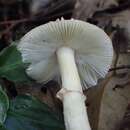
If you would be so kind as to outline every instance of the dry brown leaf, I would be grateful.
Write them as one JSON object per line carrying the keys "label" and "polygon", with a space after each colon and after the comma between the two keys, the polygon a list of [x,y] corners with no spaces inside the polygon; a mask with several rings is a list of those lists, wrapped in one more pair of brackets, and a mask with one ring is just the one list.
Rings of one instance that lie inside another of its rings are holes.
{"label": "dry brown leaf", "polygon": [[115,0],[77,0],[77,2],[73,16],[75,18],[83,20],[87,20],[86,19],[91,17],[96,11],[104,9],[114,5],[115,6],[119,5],[117,4],[119,3]]}
{"label": "dry brown leaf", "polygon": [[118,88],[114,89],[115,86],[117,85],[121,85],[125,84],[129,81],[128,77],[123,78],[123,79],[112,76],[112,77],[107,78],[106,80],[95,89],[90,90],[88,93],[88,97],[89,107],[88,106],[89,115],[91,123],[93,130],[119,130],[116,128],[118,128],[122,119],[129,101],[130,101],[130,83],[122,88]]}
{"label": "dry brown leaf", "polygon": [[[87,94],[88,100],[87,99],[88,105],[88,112],[91,125],[93,129],[94,130],[118,130],[119,127],[122,120],[127,107],[129,102],[130,102],[130,73],[128,69],[124,69],[122,70],[118,70],[117,73],[119,75],[115,76],[114,76],[110,74],[105,80],[101,81],[100,82],[97,87],[94,87],[89,90],[88,90]],[[117,66],[127,65],[130,64],[129,59],[130,59],[130,55],[128,54],[120,54],[117,64]],[[113,62],[114,64],[114,59]]]}

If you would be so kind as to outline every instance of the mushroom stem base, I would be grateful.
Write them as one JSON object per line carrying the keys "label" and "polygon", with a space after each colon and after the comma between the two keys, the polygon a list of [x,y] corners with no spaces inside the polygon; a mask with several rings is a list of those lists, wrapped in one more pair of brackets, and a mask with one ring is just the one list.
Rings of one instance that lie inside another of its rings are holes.
{"label": "mushroom stem base", "polygon": [[84,104],[85,98],[86,97],[82,94],[78,92],[70,92],[66,93],[63,97],[64,114],[64,118],[65,122],[66,130],[91,130],[89,123],[88,118],[86,111],[85,102]]}

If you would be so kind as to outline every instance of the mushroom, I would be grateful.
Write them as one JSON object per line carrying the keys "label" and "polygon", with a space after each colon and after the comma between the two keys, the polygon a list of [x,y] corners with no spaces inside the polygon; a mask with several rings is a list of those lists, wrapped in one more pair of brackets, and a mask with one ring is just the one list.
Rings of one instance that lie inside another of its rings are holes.
{"label": "mushroom", "polygon": [[59,79],[60,74],[61,76],[62,86],[61,90],[57,93],[57,97],[62,100],[63,104],[65,125],[67,130],[91,130],[88,119],[85,103],[85,97],[83,93],[83,90],[96,85],[99,78],[103,78],[107,73],[111,64],[113,53],[112,44],[110,39],[104,31],[96,26],[83,21],[71,19],[72,20],[65,20],[62,18],[61,20],[57,20],[37,27],[26,34],[21,40],[18,46],[18,50],[22,53],[23,62],[30,63],[29,67],[27,69],[27,74],[37,81],[37,82],[44,83],[52,79]]}

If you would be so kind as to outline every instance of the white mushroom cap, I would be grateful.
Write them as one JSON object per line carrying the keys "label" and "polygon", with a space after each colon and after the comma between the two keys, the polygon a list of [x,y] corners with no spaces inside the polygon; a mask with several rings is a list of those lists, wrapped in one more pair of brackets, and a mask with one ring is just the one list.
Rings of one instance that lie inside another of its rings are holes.
{"label": "white mushroom cap", "polygon": [[63,46],[66,46],[72,48],[75,52],[75,59],[78,69],[81,81],[84,87],[85,88],[96,85],[99,78],[103,78],[107,73],[110,67],[112,59],[113,53],[112,44],[110,39],[104,31],[96,26],[79,20],[65,20],[61,19],[63,20],[58,20],[54,22],[50,22],[41,26],[37,27],[29,32],[22,38],[18,47],[22,54],[23,62],[27,63],[31,63],[30,64],[27,70],[28,75],[39,82],[43,83],[48,81],[60,75],[58,67],[58,63],[56,57],[56,53],[55,53],[57,49]]}

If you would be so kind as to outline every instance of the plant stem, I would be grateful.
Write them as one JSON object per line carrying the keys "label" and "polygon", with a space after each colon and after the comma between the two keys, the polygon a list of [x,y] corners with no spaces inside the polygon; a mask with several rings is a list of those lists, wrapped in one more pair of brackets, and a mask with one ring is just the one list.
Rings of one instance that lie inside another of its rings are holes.
{"label": "plant stem", "polygon": [[61,76],[62,80],[62,89],[57,93],[57,97],[58,97],[63,101],[64,113],[64,118],[65,122],[66,130],[91,130],[88,119],[85,103],[85,97],[83,93],[81,84],[80,79],[75,61],[74,51],[70,48],[66,47],[62,47],[57,50],[57,57],[60,69]]}

